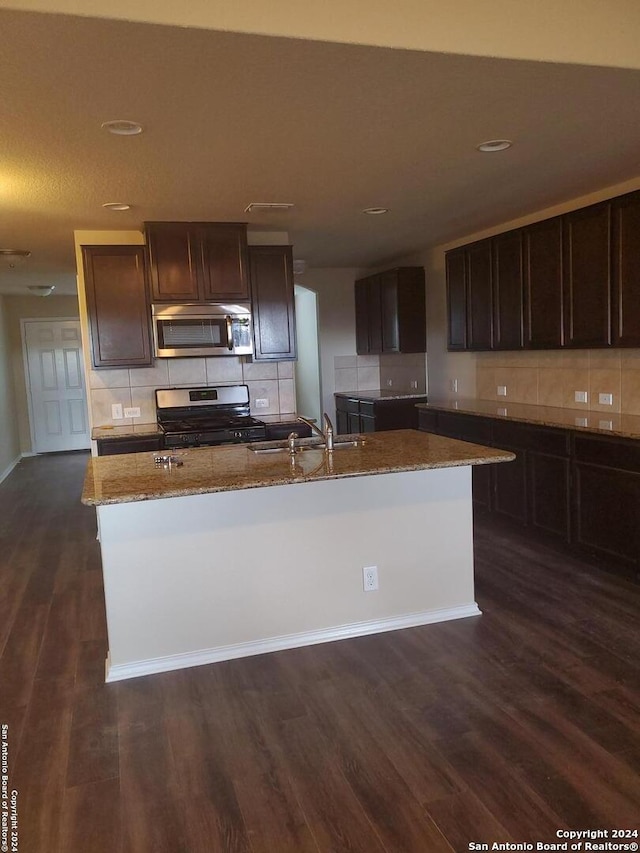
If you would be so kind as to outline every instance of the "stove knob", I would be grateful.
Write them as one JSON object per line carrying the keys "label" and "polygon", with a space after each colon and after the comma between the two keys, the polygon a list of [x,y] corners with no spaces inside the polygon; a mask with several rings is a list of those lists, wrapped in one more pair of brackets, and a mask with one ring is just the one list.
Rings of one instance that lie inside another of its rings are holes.
{"label": "stove knob", "polygon": [[233,435],[237,438],[241,438],[242,436],[242,432],[240,431],[234,431]]}
{"label": "stove knob", "polygon": [[189,441],[189,436],[185,434],[184,433],[181,437],[182,442],[185,443]]}

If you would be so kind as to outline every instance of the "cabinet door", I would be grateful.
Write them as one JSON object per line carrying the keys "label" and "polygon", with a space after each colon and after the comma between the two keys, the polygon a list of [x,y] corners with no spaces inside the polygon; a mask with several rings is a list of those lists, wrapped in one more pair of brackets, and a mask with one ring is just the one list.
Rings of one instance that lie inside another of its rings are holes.
{"label": "cabinet door", "polygon": [[348,412],[342,409],[338,408],[336,410],[336,430],[338,435],[343,434],[349,433],[349,419]]}
{"label": "cabinet door", "polygon": [[530,451],[527,456],[529,491],[529,524],[544,533],[555,535],[566,542],[570,542],[570,459]]}
{"label": "cabinet door", "polygon": [[370,321],[369,318],[369,289],[368,284],[369,280],[367,278],[355,281],[355,311],[356,333],[356,348],[357,354],[362,355],[370,354],[369,328]]}
{"label": "cabinet door", "polygon": [[565,286],[564,339],[565,346],[582,347],[599,347],[611,345],[610,299],[611,295],[610,269],[611,247],[610,243],[611,223],[611,204],[607,202],[573,212],[563,217],[564,277]]}
{"label": "cabinet door", "polygon": [[254,355],[255,360],[277,360],[294,359],[296,355],[292,250],[290,246],[252,246],[249,250],[255,348]]}
{"label": "cabinet door", "polygon": [[493,284],[494,330],[493,349],[516,350],[523,347],[523,301],[524,287],[522,241],[522,231],[517,230],[499,236],[493,239]]}
{"label": "cabinet door", "polygon": [[425,275],[423,267],[401,267],[394,271],[397,278],[397,303],[396,307],[399,342],[398,351],[404,353],[426,353],[426,302]]}
{"label": "cabinet door", "polygon": [[523,240],[525,291],[525,346],[532,348],[561,348],[563,340],[562,312],[563,308],[562,221],[560,217],[556,217],[524,228]]}
{"label": "cabinet door", "polygon": [[448,350],[453,351],[467,350],[467,305],[466,282],[466,252],[463,248],[447,252],[445,257],[446,275],[447,300],[448,340]]}
{"label": "cabinet door", "polygon": [[202,271],[202,253],[198,238],[191,223],[154,222],[145,224],[150,273],[152,300],[156,302],[196,302],[200,299]]}
{"label": "cabinet door", "polygon": [[613,203],[613,243],[612,328],[614,346],[625,346],[640,347],[640,193],[633,193],[616,199]]}
{"label": "cabinet door", "polygon": [[361,427],[360,416],[358,413],[350,412],[347,415],[347,434],[359,434],[361,431]]}
{"label": "cabinet door", "polygon": [[198,235],[201,245],[203,265],[202,288],[201,296],[206,301],[248,301],[250,297],[247,264],[247,239],[245,223],[217,223],[199,226]]}
{"label": "cabinet door", "polygon": [[367,278],[368,319],[369,353],[376,354],[382,353],[382,277],[380,274]]}
{"label": "cabinet door", "polygon": [[491,240],[484,240],[467,247],[468,305],[468,345],[470,350],[491,350],[493,338],[491,254]]}
{"label": "cabinet door", "polygon": [[92,363],[95,368],[149,366],[152,362],[150,320],[143,246],[84,246],[83,251],[83,262],[88,315],[91,337]]}
{"label": "cabinet door", "polygon": [[574,484],[575,488],[574,502],[575,510],[575,541],[578,546],[606,558],[614,558],[632,567],[638,567],[640,555],[640,475],[599,466],[577,463],[575,470]]}
{"label": "cabinet door", "polygon": [[400,351],[398,307],[398,290],[399,284],[397,270],[382,273],[379,278],[380,284],[381,332],[381,353],[395,353]]}

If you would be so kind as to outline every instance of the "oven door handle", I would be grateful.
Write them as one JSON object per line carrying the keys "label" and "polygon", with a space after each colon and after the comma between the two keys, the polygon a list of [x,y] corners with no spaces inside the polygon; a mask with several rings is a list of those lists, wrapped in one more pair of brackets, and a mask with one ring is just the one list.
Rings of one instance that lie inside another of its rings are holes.
{"label": "oven door handle", "polygon": [[226,315],[225,321],[226,319],[227,343],[227,347],[231,352],[233,349],[233,338],[232,319],[231,315]]}

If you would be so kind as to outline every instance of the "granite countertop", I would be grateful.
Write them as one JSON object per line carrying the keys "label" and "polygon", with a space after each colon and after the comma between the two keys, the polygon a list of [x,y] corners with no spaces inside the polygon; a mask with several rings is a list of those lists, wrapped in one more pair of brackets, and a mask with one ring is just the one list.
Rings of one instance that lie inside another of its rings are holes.
{"label": "granite countertop", "polygon": [[[154,460],[155,452],[96,457],[89,461],[81,502],[88,505],[102,505],[289,484],[435,468],[442,468],[510,461],[515,458],[512,453],[412,430],[399,430],[372,434],[360,438],[362,442],[359,446],[336,450],[331,454],[315,449],[298,452],[292,458],[286,450],[278,453],[257,454],[247,445],[218,446],[185,450],[175,453],[185,464],[169,469],[155,466]],[[339,440],[344,441],[357,436],[340,436]]]}
{"label": "granite countertop", "polygon": [[640,438],[640,416],[611,413],[604,410],[570,409],[528,404],[521,404],[473,399],[444,398],[429,398],[428,403],[417,403],[417,408],[441,410],[521,422],[550,427],[555,427],[630,438]]}
{"label": "granite countertop", "polygon": [[[91,432],[91,436],[92,440],[105,440],[131,437],[150,436],[154,436],[161,433],[156,422],[152,423],[144,423],[129,425],[106,425],[94,426]],[[287,423],[295,421],[297,417],[297,413],[285,413],[274,415],[262,415],[252,412],[253,416],[267,424]]]}
{"label": "granite countertop", "polygon": [[121,438],[147,436],[155,436],[161,434],[157,423],[137,423],[130,425],[102,425],[93,427],[91,433],[91,440],[117,439]]}
{"label": "granite countertop", "polygon": [[409,392],[403,392],[389,388],[384,389],[377,389],[365,391],[337,392],[333,395],[336,397],[348,398],[375,402],[389,400],[417,399],[424,400],[427,396],[426,392],[419,392],[415,391]]}

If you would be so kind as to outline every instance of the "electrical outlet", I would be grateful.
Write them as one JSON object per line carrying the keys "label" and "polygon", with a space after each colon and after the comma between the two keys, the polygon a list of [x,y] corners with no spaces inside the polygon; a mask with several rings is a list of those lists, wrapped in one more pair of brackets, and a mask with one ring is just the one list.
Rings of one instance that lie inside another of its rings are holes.
{"label": "electrical outlet", "polygon": [[132,407],[128,408],[124,408],[124,418],[137,418],[141,416],[141,411],[139,407]]}
{"label": "electrical outlet", "polygon": [[411,389],[417,390],[418,386],[418,381],[416,380],[411,380],[410,385]]}
{"label": "electrical outlet", "polygon": [[112,420],[118,420],[123,418],[123,407],[121,403],[112,404]]}
{"label": "electrical outlet", "polygon": [[599,429],[608,430],[613,430],[613,422],[610,420],[600,420],[599,423]]}
{"label": "electrical outlet", "polygon": [[267,398],[257,398],[255,401],[255,407],[258,408],[267,408],[269,405],[269,399]]}
{"label": "electrical outlet", "polygon": [[507,415],[507,408],[505,407],[498,407],[497,410],[497,415],[502,417],[506,417]]}
{"label": "electrical outlet", "polygon": [[458,380],[459,379],[455,378],[454,379],[450,379],[449,383],[449,387],[451,392],[456,393],[458,392]]}
{"label": "electrical outlet", "polygon": [[388,387],[392,387],[393,385],[393,381],[392,379],[388,379],[387,381],[387,385]]}
{"label": "electrical outlet", "polygon": [[581,427],[587,427],[588,425],[588,419],[585,417],[577,417],[573,420],[575,421],[575,425]]}
{"label": "electrical outlet", "polygon": [[502,396],[506,397],[507,395],[507,386],[502,385],[498,385],[500,386],[497,386],[497,396]]}
{"label": "electrical outlet", "polygon": [[363,588],[365,592],[378,590],[378,566],[370,566],[368,567],[363,567]]}
{"label": "electrical outlet", "polygon": [[613,405],[613,394],[609,393],[599,393],[599,405]]}
{"label": "electrical outlet", "polygon": [[588,403],[588,392],[584,391],[575,391],[575,402],[582,403]]}

